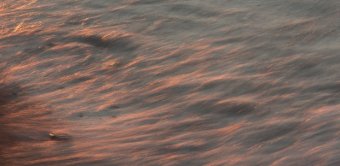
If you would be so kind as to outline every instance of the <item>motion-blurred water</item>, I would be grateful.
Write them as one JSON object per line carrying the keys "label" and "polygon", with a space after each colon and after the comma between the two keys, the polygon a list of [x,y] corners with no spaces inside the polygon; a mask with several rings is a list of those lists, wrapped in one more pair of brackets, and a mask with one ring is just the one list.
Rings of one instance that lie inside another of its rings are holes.
{"label": "motion-blurred water", "polygon": [[340,165],[340,0],[1,0],[0,6],[0,165],[129,165],[276,165],[285,166]]}

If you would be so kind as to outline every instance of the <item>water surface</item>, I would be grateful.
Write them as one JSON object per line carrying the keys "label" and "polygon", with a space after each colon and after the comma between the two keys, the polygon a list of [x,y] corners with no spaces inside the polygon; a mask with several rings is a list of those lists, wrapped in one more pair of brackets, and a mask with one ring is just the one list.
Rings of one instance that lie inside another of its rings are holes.
{"label": "water surface", "polygon": [[340,164],[340,34],[340,0],[334,0],[138,0],[1,0],[0,8],[0,164],[5,165],[204,165],[269,165],[277,166],[326,165],[335,166]]}

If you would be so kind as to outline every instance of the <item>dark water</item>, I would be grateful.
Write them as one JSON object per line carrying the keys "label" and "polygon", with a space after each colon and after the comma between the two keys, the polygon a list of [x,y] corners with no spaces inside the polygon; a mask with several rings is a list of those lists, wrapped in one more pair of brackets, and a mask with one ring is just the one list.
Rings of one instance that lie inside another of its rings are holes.
{"label": "dark water", "polygon": [[340,0],[1,0],[0,6],[0,164],[5,165],[143,165],[262,165],[285,166],[340,165]]}

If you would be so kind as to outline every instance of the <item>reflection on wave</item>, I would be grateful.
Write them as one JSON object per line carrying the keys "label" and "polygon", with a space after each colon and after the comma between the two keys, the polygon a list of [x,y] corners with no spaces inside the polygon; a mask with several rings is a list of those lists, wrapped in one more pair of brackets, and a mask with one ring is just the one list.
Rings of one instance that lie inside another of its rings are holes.
{"label": "reflection on wave", "polygon": [[246,1],[213,0],[209,1],[141,0],[91,1],[53,0],[4,0],[0,5],[0,71],[0,165],[339,165],[339,153],[340,90],[339,26],[339,1],[289,0],[283,2],[266,0]]}

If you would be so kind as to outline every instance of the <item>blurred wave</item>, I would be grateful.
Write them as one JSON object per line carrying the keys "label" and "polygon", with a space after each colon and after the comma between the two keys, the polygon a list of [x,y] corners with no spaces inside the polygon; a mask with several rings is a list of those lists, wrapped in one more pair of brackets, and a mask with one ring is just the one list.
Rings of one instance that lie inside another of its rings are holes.
{"label": "blurred wave", "polygon": [[336,0],[241,0],[188,0],[184,1],[170,0],[19,0],[2,0],[0,7],[0,165],[7,165],[274,165],[340,165],[340,73],[340,32],[340,1]]}

